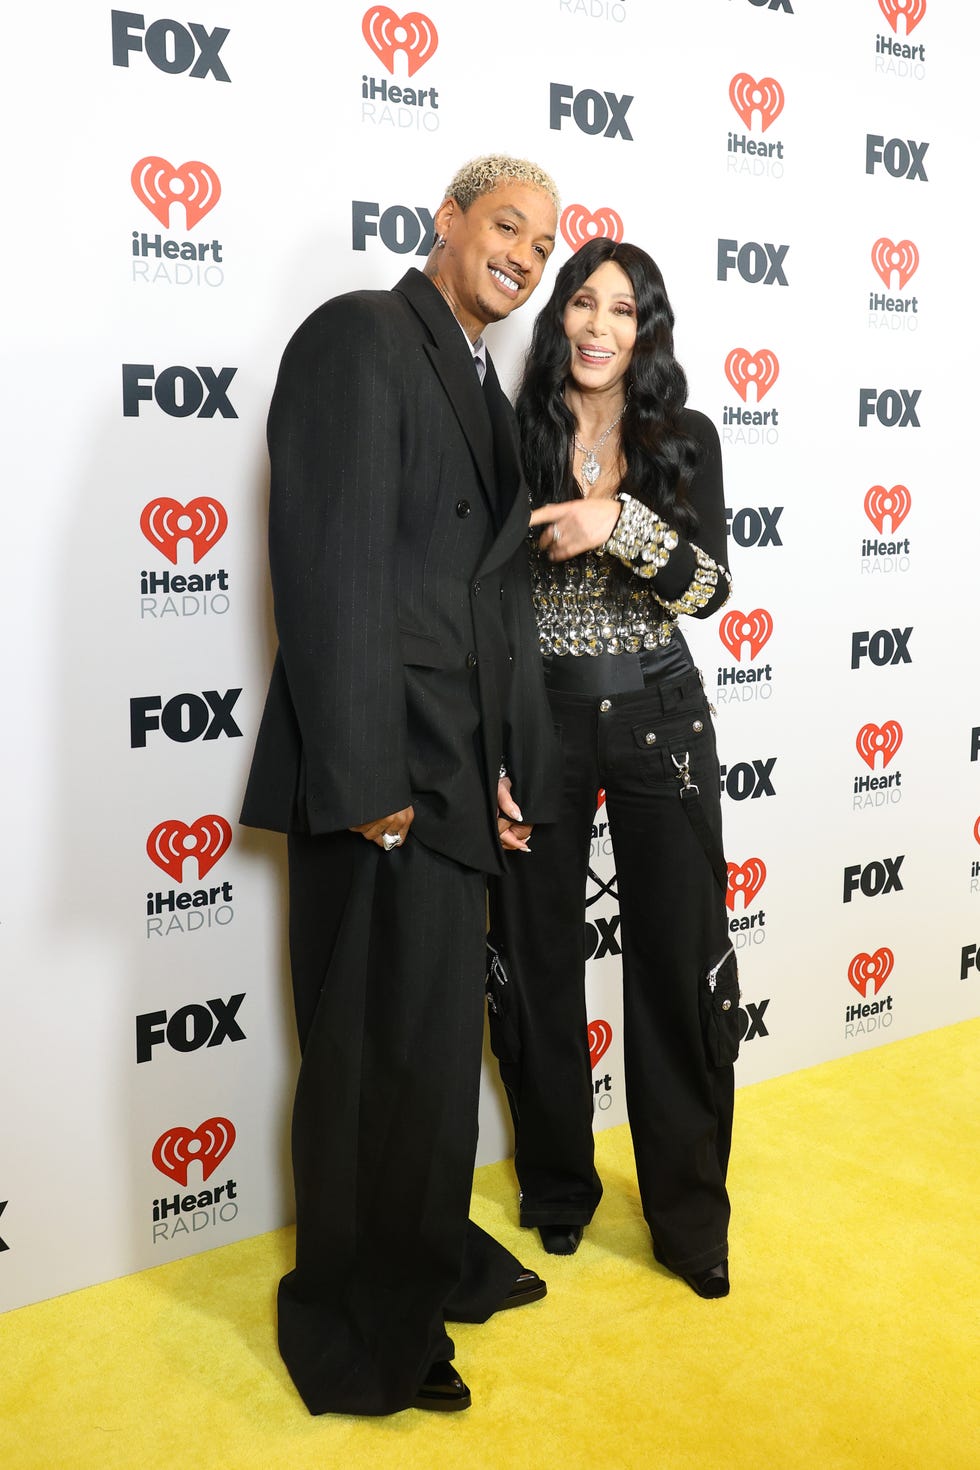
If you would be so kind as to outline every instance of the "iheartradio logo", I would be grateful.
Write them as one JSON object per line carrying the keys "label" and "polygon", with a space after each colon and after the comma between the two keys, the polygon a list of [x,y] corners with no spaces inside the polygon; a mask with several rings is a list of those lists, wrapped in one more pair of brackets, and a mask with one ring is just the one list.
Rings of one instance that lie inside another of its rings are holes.
{"label": "iheartradio logo", "polygon": [[220,200],[221,186],[217,175],[209,166],[199,161],[184,162],[178,169],[161,157],[149,156],[138,161],[131,172],[132,187],[138,198],[166,229],[170,227],[171,208],[175,204],[183,204],[187,231],[191,230]]}
{"label": "iheartradio logo", "polygon": [[195,565],[221,538],[227,529],[228,517],[223,505],[211,497],[200,497],[184,504],[161,496],[145,506],[140,516],[140,529],[149,543],[173,564],[177,566],[179,542],[185,539],[190,542]]}
{"label": "iheartradio logo", "polygon": [[924,17],[927,9],[926,0],[879,0],[879,7],[894,32],[898,35],[898,20],[901,15],[905,17],[905,33],[907,37]]}
{"label": "iheartradio logo", "polygon": [[911,507],[911,494],[905,485],[897,484],[888,489],[881,485],[872,486],[867,492],[864,503],[865,513],[880,535],[883,534],[885,517],[890,517],[892,535],[894,534],[907,515]]}
{"label": "iheartradio logo", "polygon": [[605,803],[606,795],[604,788],[599,788],[597,795],[597,799],[596,810],[599,811]]}
{"label": "iheartradio logo", "polygon": [[204,878],[226,852],[232,841],[232,828],[225,818],[214,814],[200,816],[190,826],[176,819],[168,819],[157,825],[147,837],[146,850],[152,862],[179,884],[182,880],[184,864],[187,858],[194,856],[197,860],[199,880]]}
{"label": "iheartradio logo", "polygon": [[401,18],[387,6],[373,6],[363,15],[362,32],[368,44],[388,71],[394,76],[394,56],[400,49],[407,58],[408,77],[412,77],[433,55],[438,45],[438,33],[432,21],[422,13],[412,11]]}
{"label": "iheartradio logo", "polygon": [[973,830],[973,834],[976,840],[980,845],[980,817],[978,817]]}
{"label": "iheartradio logo", "polygon": [[624,227],[622,219],[616,211],[607,206],[601,207],[592,213],[582,204],[571,204],[563,211],[560,221],[561,232],[571,250],[576,251],[591,239],[606,238],[619,242],[624,237]]}
{"label": "iheartradio logo", "polygon": [[740,662],[744,644],[749,643],[749,658],[754,659],[769,640],[773,630],[773,619],[766,609],[757,608],[747,615],[735,609],[727,612],[719,622],[719,635],[722,642],[736,660]]}
{"label": "iheartradio logo", "polygon": [[747,128],[751,131],[753,124],[753,113],[759,113],[761,131],[765,132],[782,111],[785,103],[785,95],[780,83],[771,77],[765,77],[757,81],[748,73],[740,73],[732,78],[729,89],[731,103]]}
{"label": "iheartradio logo", "polygon": [[753,355],[741,347],[732,350],[725,360],[725,373],[729,382],[745,403],[750,384],[755,384],[757,404],[764,398],[779,376],[779,363],[775,354],[769,349],[762,349]]}
{"label": "iheartradio logo", "polygon": [[920,261],[919,251],[914,243],[907,239],[896,243],[885,237],[881,237],[874,243],[871,253],[871,260],[875,270],[887,288],[891,290],[893,273],[898,273],[898,289],[902,289],[916,272]]}
{"label": "iheartradio logo", "polygon": [[206,1182],[233,1147],[236,1137],[236,1131],[231,1121],[221,1117],[214,1117],[205,1121],[194,1131],[181,1127],[171,1128],[158,1138],[152,1149],[152,1162],[157,1170],[183,1187],[187,1187],[189,1166],[195,1160],[202,1165],[202,1182]]}
{"label": "iheartradio logo", "polygon": [[856,749],[870,769],[874,770],[876,758],[880,753],[882,757],[882,769],[888,766],[902,744],[903,734],[901,725],[896,720],[890,720],[879,726],[873,723],[868,723],[861,728],[856,738]]}
{"label": "iheartradio logo", "polygon": [[726,895],[726,907],[734,913],[737,895],[742,895],[744,909],[748,907],[761,890],[766,880],[767,870],[763,861],[757,857],[748,859],[740,865],[732,862],[728,862],[728,881]]}
{"label": "iheartradio logo", "polygon": [[588,1038],[591,1066],[593,1070],[609,1048],[612,1037],[612,1028],[606,1020],[596,1020],[589,1023],[588,1028]]}
{"label": "iheartradio logo", "polygon": [[872,956],[863,952],[853,956],[848,969],[848,979],[850,984],[863,997],[867,996],[869,984],[873,986],[873,994],[877,995],[888,979],[894,967],[894,955],[890,949],[883,947],[876,950]]}

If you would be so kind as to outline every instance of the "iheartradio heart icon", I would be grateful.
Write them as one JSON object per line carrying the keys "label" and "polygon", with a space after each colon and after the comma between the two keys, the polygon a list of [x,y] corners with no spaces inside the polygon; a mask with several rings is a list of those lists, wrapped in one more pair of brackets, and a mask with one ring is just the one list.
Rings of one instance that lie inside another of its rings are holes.
{"label": "iheartradio heart icon", "polygon": [[606,1020],[596,1020],[589,1023],[588,1028],[588,1037],[591,1065],[593,1071],[607,1050],[612,1040],[612,1028]]}
{"label": "iheartradio heart icon", "polygon": [[751,130],[753,113],[759,112],[762,132],[766,131],[783,109],[785,101],[785,95],[780,83],[771,77],[765,77],[757,81],[748,73],[739,73],[730,80],[729,96],[733,106],[747,127]]}
{"label": "iheartradio heart icon", "polygon": [[902,744],[903,734],[901,725],[896,720],[890,720],[879,726],[870,722],[860,729],[856,738],[856,748],[861,757],[870,768],[874,771],[877,754],[882,754],[882,770],[888,765]]}
{"label": "iheartradio heart icon", "polygon": [[886,516],[890,518],[891,532],[895,533],[911,508],[911,494],[905,485],[897,484],[888,489],[881,485],[874,485],[867,492],[864,503],[865,513],[878,532],[883,535],[884,520]]}
{"label": "iheartradio heart icon", "polygon": [[896,244],[885,236],[876,241],[872,248],[871,259],[875,270],[887,288],[891,289],[893,272],[898,274],[898,289],[902,289],[917,270],[920,260],[919,251],[912,241],[905,239]]}
{"label": "iheartradio heart icon", "polygon": [[926,0],[879,0],[879,7],[895,33],[898,34],[898,16],[905,16],[905,33],[907,37],[923,18],[926,12],[927,5]]}
{"label": "iheartradio heart icon", "polygon": [[876,950],[874,954],[860,953],[854,956],[849,965],[848,974],[849,983],[864,997],[867,995],[869,983],[873,984],[873,992],[876,996],[891,974],[894,964],[894,955],[890,949],[883,947]]}
{"label": "iheartradio heart icon", "polygon": [[624,225],[619,213],[607,206],[601,207],[592,213],[581,204],[571,204],[563,211],[560,221],[561,233],[572,250],[576,251],[591,239],[604,237],[618,242],[623,239]]}
{"label": "iheartradio heart icon", "polygon": [[189,1165],[196,1160],[202,1164],[202,1181],[206,1182],[234,1145],[237,1132],[229,1119],[214,1117],[204,1121],[194,1132],[183,1126],[169,1129],[154,1143],[151,1160],[158,1171],[182,1186],[187,1187]]}
{"label": "iheartradio heart icon", "polygon": [[229,848],[232,838],[232,829],[227,820],[215,814],[203,815],[189,825],[175,819],[164,820],[153,829],[147,838],[146,851],[152,862],[178,883],[183,881],[183,869],[186,858],[192,856],[197,859],[199,881],[203,879]]}
{"label": "iheartradio heart icon", "polygon": [[209,166],[199,161],[188,161],[177,168],[161,157],[149,156],[137,162],[131,173],[131,184],[136,195],[166,229],[170,227],[171,208],[176,202],[184,206],[187,230],[192,229],[220,200],[221,186],[217,175]]}
{"label": "iheartradio heart icon", "polygon": [[223,505],[212,497],[200,497],[183,504],[170,498],[160,497],[147,504],[141,513],[140,528],[146,539],[172,563],[177,566],[179,542],[184,538],[190,541],[195,565],[220,539],[227,529],[228,517]]}
{"label": "iheartradio heart icon", "polygon": [[387,6],[373,6],[363,15],[362,32],[366,41],[388,71],[394,75],[394,54],[400,50],[406,54],[409,78],[431,58],[438,46],[438,34],[432,21],[422,13],[412,12],[400,17]]}
{"label": "iheartradio heart icon", "polygon": [[761,402],[779,376],[779,361],[771,349],[763,349],[752,355],[746,349],[739,347],[729,353],[725,362],[725,373],[729,383],[746,403],[749,385],[754,383],[756,391],[756,403]]}
{"label": "iheartradio heart icon", "polygon": [[732,862],[728,862],[728,882],[726,894],[726,907],[734,913],[736,896],[741,895],[743,899],[743,909],[747,908],[761,890],[766,880],[767,872],[764,862],[759,858],[753,856],[740,865]]}
{"label": "iheartradio heart icon", "polygon": [[597,799],[596,808],[597,812],[601,809],[605,802],[606,794],[604,788],[599,788],[597,795]]}
{"label": "iheartradio heart icon", "polygon": [[736,660],[740,662],[744,644],[748,642],[750,658],[754,659],[768,641],[773,631],[773,619],[767,610],[758,608],[747,614],[734,610],[727,612],[721,619],[719,625],[719,635],[722,642]]}
{"label": "iheartradio heart icon", "polygon": [[973,830],[975,839],[980,845],[980,817],[978,817]]}

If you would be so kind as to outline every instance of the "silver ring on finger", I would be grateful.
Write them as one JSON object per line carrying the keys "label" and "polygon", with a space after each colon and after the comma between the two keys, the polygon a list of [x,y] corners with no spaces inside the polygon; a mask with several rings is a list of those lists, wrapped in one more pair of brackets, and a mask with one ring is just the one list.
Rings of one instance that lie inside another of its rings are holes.
{"label": "silver ring on finger", "polygon": [[552,544],[557,545],[561,538],[561,532],[557,524],[552,524]]}
{"label": "silver ring on finger", "polygon": [[390,852],[401,845],[403,840],[401,835],[387,832],[382,833],[382,844],[386,852]]}

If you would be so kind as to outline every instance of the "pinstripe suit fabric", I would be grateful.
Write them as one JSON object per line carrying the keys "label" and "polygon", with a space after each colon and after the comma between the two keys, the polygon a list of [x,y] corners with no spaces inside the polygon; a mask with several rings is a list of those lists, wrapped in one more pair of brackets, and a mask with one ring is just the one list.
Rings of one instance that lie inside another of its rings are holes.
{"label": "pinstripe suit fabric", "polygon": [[[358,292],[329,302],[305,322],[286,349],[270,414],[270,555],[279,646],[241,820],[290,833],[290,947],[302,1059],[292,1130],[297,1206],[297,1266],[280,1287],[280,1348],[310,1412],[388,1413],[408,1404],[432,1361],[452,1354],[444,1319],[482,1320],[498,1306],[521,1268],[514,1257],[466,1221],[479,1105],[485,875],[502,869],[495,817],[496,772],[505,758],[527,820],[547,820],[554,810],[555,751],[541,680],[524,549],[528,507],[520,481],[512,415],[490,365],[482,391],[467,346],[443,297],[415,270],[391,292]],[[416,813],[407,844],[390,855],[346,829],[411,805]]]}

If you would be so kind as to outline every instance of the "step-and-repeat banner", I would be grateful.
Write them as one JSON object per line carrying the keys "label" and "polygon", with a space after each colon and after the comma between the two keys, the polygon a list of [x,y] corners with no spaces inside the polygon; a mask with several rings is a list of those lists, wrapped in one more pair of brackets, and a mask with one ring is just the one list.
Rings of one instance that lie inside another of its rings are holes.
{"label": "step-and-repeat banner", "polygon": [[[14,1306],[276,1227],[289,1218],[288,1120],[296,1061],[285,957],[282,841],[240,829],[235,821],[274,646],[265,558],[265,414],[281,351],[300,320],[326,297],[354,287],[387,287],[426,256],[442,188],[462,160],[492,150],[530,156],[554,174],[564,199],[558,251],[536,301],[489,335],[505,380],[514,385],[533,319],[562,260],[597,232],[642,243],[661,264],[677,314],[677,347],[696,405],[718,424],[725,456],[733,598],[721,615],[690,634],[717,717],[730,863],[729,922],[741,965],[742,1084],[975,1015],[980,937],[980,694],[976,689],[974,549],[980,524],[967,439],[976,419],[969,200],[974,192],[975,7],[946,0],[529,0],[516,12],[427,0],[422,12],[346,0],[198,0],[174,13],[59,0],[7,15],[5,284],[3,878],[0,894],[0,1307]],[[615,860],[600,796],[586,909],[597,1127],[625,1120]],[[510,1139],[492,1065],[485,1074],[481,1159],[503,1156]]]}

